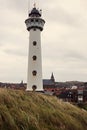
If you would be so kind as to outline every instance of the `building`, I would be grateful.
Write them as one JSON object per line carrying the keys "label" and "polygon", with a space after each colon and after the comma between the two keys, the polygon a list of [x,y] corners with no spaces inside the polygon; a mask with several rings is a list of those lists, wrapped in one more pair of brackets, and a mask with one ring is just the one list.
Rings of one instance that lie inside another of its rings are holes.
{"label": "building", "polygon": [[29,91],[43,91],[42,75],[42,64],[41,49],[41,31],[43,31],[43,29],[45,22],[41,17],[42,13],[42,10],[37,9],[35,5],[34,6],[34,7],[29,14],[28,20],[27,18],[25,21],[27,28],[28,32],[29,30],[29,47],[28,62],[28,67],[27,82],[27,86],[26,90]]}

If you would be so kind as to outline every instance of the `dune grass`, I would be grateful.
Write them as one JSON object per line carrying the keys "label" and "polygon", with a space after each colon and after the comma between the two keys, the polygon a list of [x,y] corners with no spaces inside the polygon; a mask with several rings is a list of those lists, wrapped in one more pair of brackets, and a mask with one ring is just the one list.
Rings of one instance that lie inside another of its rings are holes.
{"label": "dune grass", "polygon": [[80,109],[68,103],[65,103],[59,100],[55,97],[33,92],[27,92],[15,90],[5,89],[0,89],[0,130],[86,130],[87,128],[87,111]]}

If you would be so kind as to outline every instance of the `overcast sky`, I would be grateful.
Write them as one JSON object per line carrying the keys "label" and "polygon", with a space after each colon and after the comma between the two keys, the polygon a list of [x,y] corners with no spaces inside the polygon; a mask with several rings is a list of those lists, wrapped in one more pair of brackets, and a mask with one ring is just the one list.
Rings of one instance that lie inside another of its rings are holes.
{"label": "overcast sky", "polygon": [[[37,6],[43,10],[43,18],[45,19],[46,23],[44,29],[42,33],[42,48],[43,70],[43,78],[45,79],[49,79],[53,71],[56,81],[68,81],[70,80],[87,81],[87,0],[36,0]],[[3,82],[19,82],[23,79],[25,83],[26,82],[27,76],[27,70],[28,48],[29,41],[28,36],[28,32],[26,29],[25,23],[24,22],[27,17],[28,8],[30,8],[29,9],[33,7],[34,0],[30,0],[30,5],[28,6],[28,0],[0,0],[0,81]]]}

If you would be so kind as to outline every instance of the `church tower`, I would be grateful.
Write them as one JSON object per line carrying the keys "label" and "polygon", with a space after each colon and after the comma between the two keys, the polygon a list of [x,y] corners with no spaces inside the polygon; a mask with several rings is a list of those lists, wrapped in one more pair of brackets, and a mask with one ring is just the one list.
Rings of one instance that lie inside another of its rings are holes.
{"label": "church tower", "polygon": [[51,81],[55,82],[55,79],[53,73],[52,73],[51,77]]}
{"label": "church tower", "polygon": [[42,11],[36,8],[35,4],[34,7],[29,14],[28,19],[25,20],[26,25],[27,29],[29,32],[29,47],[28,62],[28,67],[27,82],[27,87],[26,91],[43,91],[42,73],[42,64],[41,49],[41,31],[43,31],[43,29],[45,22],[41,17],[42,13]]}

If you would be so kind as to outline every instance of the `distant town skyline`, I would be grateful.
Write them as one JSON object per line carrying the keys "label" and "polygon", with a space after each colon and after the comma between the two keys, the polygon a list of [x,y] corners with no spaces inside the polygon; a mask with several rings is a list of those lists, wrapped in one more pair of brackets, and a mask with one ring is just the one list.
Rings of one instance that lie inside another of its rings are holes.
{"label": "distant town skyline", "polygon": [[[56,82],[57,81],[73,81],[71,80],[77,81],[75,80],[82,81],[87,81],[87,27],[87,1],[85,0],[72,0],[74,1],[66,0],[57,0],[53,1],[47,0],[46,1],[36,0],[37,5],[36,3],[37,8],[41,8],[43,12],[43,18],[45,19],[46,23],[44,30],[42,34],[42,51],[43,75],[43,79],[47,79],[51,77],[52,71],[54,74]],[[30,3],[29,8],[28,5],[28,0],[4,0],[0,0],[0,18],[1,16],[0,25],[0,81],[3,82],[20,82],[22,79],[25,83],[27,79],[27,73],[28,51],[28,45],[29,43],[28,38],[29,38],[24,21],[28,16],[28,9],[32,9],[33,8],[34,0],[31,0]]]}

